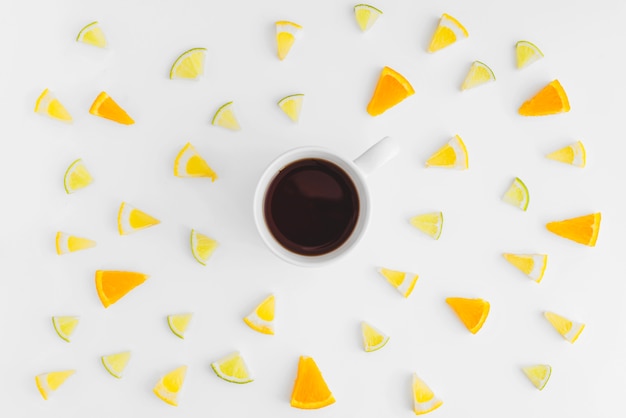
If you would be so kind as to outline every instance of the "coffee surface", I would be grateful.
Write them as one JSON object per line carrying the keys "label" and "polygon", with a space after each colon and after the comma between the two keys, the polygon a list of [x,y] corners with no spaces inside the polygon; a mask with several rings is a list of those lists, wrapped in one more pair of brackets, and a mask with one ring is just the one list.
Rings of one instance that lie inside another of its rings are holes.
{"label": "coffee surface", "polygon": [[298,254],[313,256],[325,254],[337,249],[349,238],[355,227],[359,216],[359,200],[355,185],[345,171],[332,162],[320,159],[302,159],[289,164],[280,171],[271,182],[265,195],[264,208],[265,220],[271,233],[280,244],[287,249]]}

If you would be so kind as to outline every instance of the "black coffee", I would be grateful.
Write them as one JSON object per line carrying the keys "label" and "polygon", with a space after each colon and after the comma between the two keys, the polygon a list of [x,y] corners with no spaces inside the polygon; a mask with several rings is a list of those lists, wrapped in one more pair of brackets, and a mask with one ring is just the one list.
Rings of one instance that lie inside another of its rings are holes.
{"label": "black coffee", "polygon": [[320,159],[303,159],[294,162],[283,168],[272,181],[265,195],[264,208],[265,220],[271,233],[282,246],[295,253],[310,256],[322,255],[337,249],[349,238],[355,227],[359,214],[359,200],[355,185],[345,171],[332,162]]}

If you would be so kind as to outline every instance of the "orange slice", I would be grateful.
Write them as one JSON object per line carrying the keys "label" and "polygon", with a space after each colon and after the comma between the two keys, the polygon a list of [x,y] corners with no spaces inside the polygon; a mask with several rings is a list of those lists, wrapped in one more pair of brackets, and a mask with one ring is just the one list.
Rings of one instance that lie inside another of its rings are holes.
{"label": "orange slice", "polygon": [[595,246],[599,231],[601,220],[601,213],[595,213],[574,218],[547,223],[546,227],[549,231],[557,235],[575,242],[586,245],[591,247]]}
{"label": "orange slice", "polygon": [[125,125],[131,125],[135,123],[133,119],[127,114],[125,110],[118,105],[106,92],[101,92],[94,101],[89,111],[93,115],[101,117]]}
{"label": "orange slice", "polygon": [[567,112],[570,112],[570,105],[565,91],[558,80],[554,80],[547,85],[533,97],[522,104],[518,111],[521,116],[543,116]]}
{"label": "orange slice", "polygon": [[490,311],[490,306],[489,302],[479,299],[473,299],[454,297],[446,298],[446,301],[455,312],[461,321],[472,334],[476,334],[482,327]]}
{"label": "orange slice", "polygon": [[300,356],[297,374],[292,393],[291,400],[291,406],[296,408],[305,409],[318,409],[333,404],[335,400],[313,358],[305,356]]}
{"label": "orange slice", "polygon": [[115,303],[136,287],[144,283],[149,276],[136,272],[120,271],[98,270],[95,276],[95,281],[97,292],[103,306],[106,308]]}
{"label": "orange slice", "polygon": [[410,83],[399,73],[389,67],[384,67],[380,75],[373,95],[367,107],[367,112],[372,116],[377,116],[383,113],[392,107],[398,104],[408,97],[414,94],[414,90]]}
{"label": "orange slice", "polygon": [[467,38],[469,35],[466,29],[458,20],[451,16],[444,13],[441,17],[438,26],[435,31],[428,49],[428,52],[432,53],[451,45],[459,40]]}

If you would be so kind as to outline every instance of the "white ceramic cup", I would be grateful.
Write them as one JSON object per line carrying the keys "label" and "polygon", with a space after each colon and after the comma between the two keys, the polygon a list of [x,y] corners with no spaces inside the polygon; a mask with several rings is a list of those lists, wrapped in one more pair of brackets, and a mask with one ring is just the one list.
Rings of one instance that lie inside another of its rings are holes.
{"label": "white ceramic cup", "polygon": [[[301,147],[290,150],[277,157],[266,169],[261,176],[256,189],[253,205],[253,213],[258,231],[263,241],[274,254],[283,259],[296,265],[310,267],[323,265],[345,255],[360,241],[366,230],[370,218],[371,206],[370,195],[366,181],[366,176],[388,161],[398,153],[398,146],[395,140],[389,137],[385,137],[375,144],[353,161],[342,157],[324,148],[312,147]],[[274,237],[266,224],[264,207],[267,190],[275,177],[282,169],[291,164],[302,159],[319,159],[326,160],[340,167],[348,175],[355,185],[359,201],[359,214],[352,233],[342,245],[330,252],[319,255],[302,255],[291,251],[282,246]]]}

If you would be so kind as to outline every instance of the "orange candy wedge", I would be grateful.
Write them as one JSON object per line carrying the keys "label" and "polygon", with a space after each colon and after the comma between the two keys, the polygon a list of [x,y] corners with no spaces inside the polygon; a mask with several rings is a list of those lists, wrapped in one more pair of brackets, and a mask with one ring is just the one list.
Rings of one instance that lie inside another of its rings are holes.
{"label": "orange candy wedge", "polygon": [[547,85],[533,97],[522,104],[518,111],[521,116],[543,116],[567,112],[570,112],[570,106],[568,98],[563,88],[557,79]]}
{"label": "orange candy wedge", "polygon": [[394,106],[398,104],[408,97],[414,94],[414,90],[410,83],[399,73],[388,67],[384,67],[381,73],[372,97],[367,107],[367,112],[372,116],[377,116]]}
{"label": "orange candy wedge", "polygon": [[115,303],[136,287],[145,282],[148,276],[144,274],[135,272],[120,271],[98,270],[95,276],[96,289],[99,297],[104,307],[106,308]]}
{"label": "orange candy wedge", "polygon": [[599,232],[601,220],[601,213],[595,213],[574,218],[547,223],[546,227],[549,231],[557,235],[581,244],[593,247],[596,243]]}
{"label": "orange candy wedge", "polygon": [[101,117],[125,125],[131,125],[135,123],[133,119],[127,114],[125,110],[118,105],[106,92],[101,92],[94,101],[89,111],[93,115]]}
{"label": "orange candy wedge", "polygon": [[305,356],[301,356],[299,360],[297,375],[294,385],[291,398],[291,406],[296,408],[305,409],[318,409],[333,404],[335,400],[313,358]]}
{"label": "orange candy wedge", "polygon": [[472,334],[476,334],[482,327],[487,318],[490,310],[490,306],[489,302],[479,299],[472,299],[456,297],[450,297],[446,299],[446,301],[450,307],[454,310],[460,320]]}

